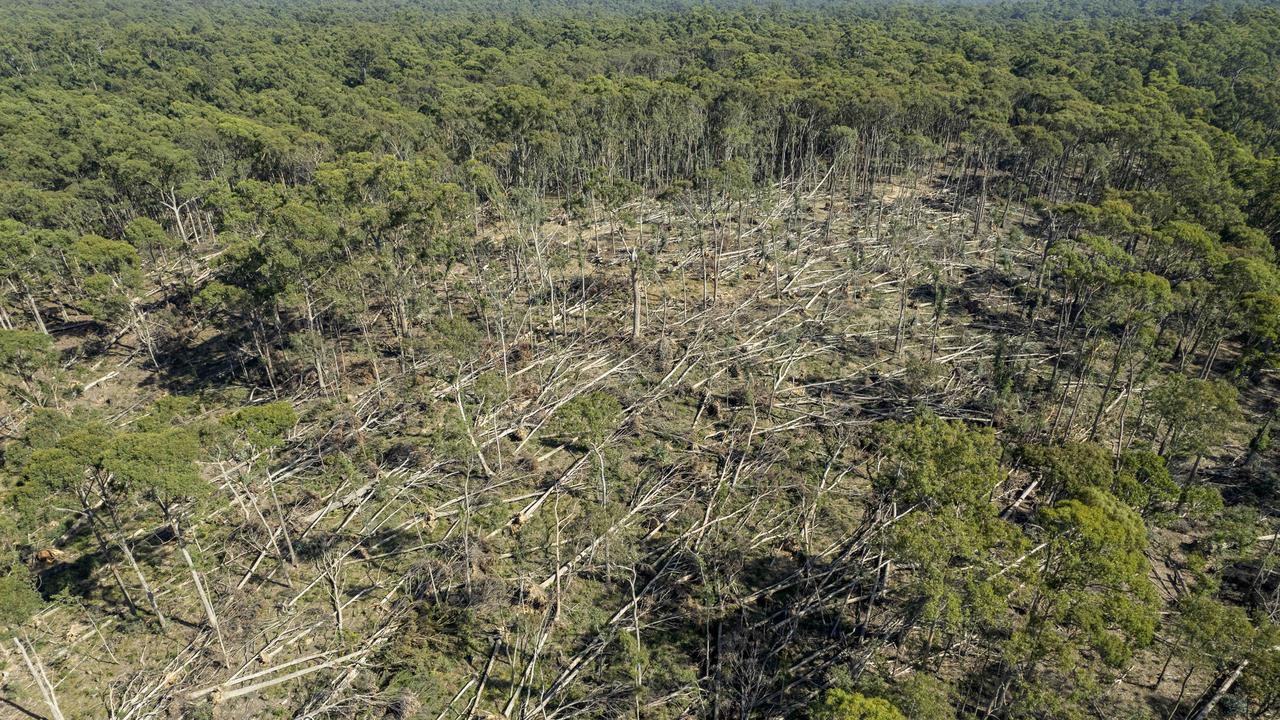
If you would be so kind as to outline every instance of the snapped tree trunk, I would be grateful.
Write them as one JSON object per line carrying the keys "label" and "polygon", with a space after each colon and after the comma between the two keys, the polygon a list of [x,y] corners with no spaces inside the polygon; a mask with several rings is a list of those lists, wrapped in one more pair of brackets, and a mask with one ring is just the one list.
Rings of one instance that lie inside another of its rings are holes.
{"label": "snapped tree trunk", "polygon": [[1227,694],[1249,664],[1249,660],[1242,660],[1231,673],[1220,681],[1210,696],[1201,704],[1189,720],[1206,720],[1219,701]]}

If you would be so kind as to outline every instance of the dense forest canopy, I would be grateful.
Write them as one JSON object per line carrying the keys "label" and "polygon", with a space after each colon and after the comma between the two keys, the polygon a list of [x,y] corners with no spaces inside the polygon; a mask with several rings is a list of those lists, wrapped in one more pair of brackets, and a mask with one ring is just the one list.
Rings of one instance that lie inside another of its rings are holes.
{"label": "dense forest canopy", "polygon": [[1271,441],[1280,402],[1280,6],[1267,2],[703,2],[606,0],[75,2],[0,4],[0,718],[512,718],[1139,719],[1280,718],[1280,460]]}

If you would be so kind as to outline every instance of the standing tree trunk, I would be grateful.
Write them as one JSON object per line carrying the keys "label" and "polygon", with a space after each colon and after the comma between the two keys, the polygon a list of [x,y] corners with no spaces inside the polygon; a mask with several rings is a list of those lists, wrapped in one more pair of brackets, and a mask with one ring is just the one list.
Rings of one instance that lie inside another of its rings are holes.
{"label": "standing tree trunk", "polygon": [[630,276],[632,301],[632,318],[631,339],[637,342],[640,338],[641,311],[640,306],[641,300],[639,282],[639,255],[638,250],[633,249],[631,253],[631,258],[632,264]]}

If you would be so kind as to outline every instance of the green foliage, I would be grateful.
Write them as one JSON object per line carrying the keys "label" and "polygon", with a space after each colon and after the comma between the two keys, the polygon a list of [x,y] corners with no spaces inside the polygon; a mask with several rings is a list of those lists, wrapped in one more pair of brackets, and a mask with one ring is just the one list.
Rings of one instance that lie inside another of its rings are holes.
{"label": "green foliage", "polygon": [[907,716],[886,700],[879,698],[870,698],[858,693],[852,693],[836,688],[827,691],[823,697],[822,702],[811,710],[810,717],[816,720],[907,720]]}
{"label": "green foliage", "polygon": [[1113,484],[1113,460],[1109,451],[1095,443],[1067,442],[1056,446],[1031,445],[1021,448],[1021,454],[1030,471],[1038,475],[1049,497],[1056,497],[1064,494],[1070,497],[1080,496],[1090,489],[1099,488],[1110,491]]}
{"label": "green foliage", "polygon": [[284,400],[241,408],[222,419],[223,424],[242,436],[252,446],[259,449],[264,449],[280,445],[286,435],[298,423],[298,416],[291,403]]}
{"label": "green foliage", "polygon": [[212,489],[204,482],[196,464],[203,454],[195,433],[186,427],[172,427],[151,431],[126,431],[100,421],[90,414],[66,414],[47,411],[34,416],[23,436],[5,450],[4,471],[14,480],[5,493],[6,503],[15,510],[17,530],[37,538],[53,530],[50,522],[63,519],[61,515],[77,507],[99,533],[103,515],[108,518],[116,533],[124,530],[119,523],[132,512],[124,509],[136,500],[156,501],[167,522],[174,503],[206,496]]}
{"label": "green foliage", "polygon": [[209,487],[202,480],[195,462],[200,455],[200,447],[195,433],[184,429],[172,429],[167,431],[126,433],[115,438],[104,454],[102,462],[104,469],[114,474],[119,480],[152,493],[166,502],[179,498],[197,496],[209,491]]}
{"label": "green foliage", "polygon": [[22,479],[17,489],[23,496],[34,501],[39,509],[49,495],[60,493],[75,495],[89,480],[89,472],[99,463],[111,440],[112,430],[104,424],[91,418],[78,418],[48,411],[30,426],[20,445],[6,453],[4,466]]}
{"label": "green foliage", "polygon": [[38,372],[54,365],[59,357],[51,337],[44,333],[20,330],[0,330],[0,369],[18,377],[24,384],[29,385],[34,379]]}
{"label": "green foliage", "polygon": [[1148,508],[1152,503],[1167,502],[1177,498],[1178,487],[1171,477],[1163,457],[1151,451],[1137,450],[1124,452],[1120,458],[1120,466],[1115,475],[1115,480],[1111,488],[1112,493],[1135,509]]}
{"label": "green foliage", "polygon": [[1102,490],[1114,496],[1135,510],[1144,511],[1154,504],[1176,499],[1179,488],[1172,480],[1163,457],[1151,451],[1141,450],[1128,451],[1122,454],[1117,465],[1110,450],[1095,443],[1069,441],[1058,445],[1027,445],[1020,448],[1019,453],[1028,471],[1038,478],[1048,497],[1081,497],[1093,489]]}
{"label": "green foliage", "polygon": [[430,326],[430,340],[424,349],[458,357],[464,357],[474,353],[483,336],[480,329],[467,319],[459,316],[443,317],[433,319]]}
{"label": "green foliage", "polygon": [[[1146,646],[1153,640],[1157,619],[1157,596],[1148,577],[1149,569],[1146,557],[1147,531],[1140,517],[1104,490],[1089,488],[1040,512],[1040,523],[1045,529],[1047,545],[1041,600],[1042,615],[1033,616],[1032,625],[1052,622],[1082,633],[1083,640],[1108,666],[1119,667],[1128,662],[1134,650]],[[1040,653],[1049,650],[1048,635],[1036,635]]]}
{"label": "green foliage", "polygon": [[1215,487],[1197,484],[1184,487],[1180,500],[1183,511],[1190,517],[1198,519],[1206,519],[1211,518],[1223,510],[1225,506],[1221,492]]}
{"label": "green foliage", "polygon": [[50,492],[60,492],[74,490],[84,479],[87,463],[63,447],[35,449],[21,466],[21,479],[29,488],[27,492],[31,493]]}
{"label": "green foliage", "polygon": [[1242,608],[1225,604],[1213,598],[1198,594],[1184,598],[1177,606],[1177,619],[1174,629],[1183,654],[1192,662],[1198,664],[1207,664],[1216,672],[1220,672],[1234,665],[1246,657],[1252,648],[1255,630],[1247,615]]}
{"label": "green foliage", "polygon": [[1202,454],[1221,444],[1234,425],[1240,421],[1240,412],[1237,402],[1237,390],[1225,381],[1188,378],[1182,374],[1174,373],[1152,391],[1152,407],[1165,424],[1165,434],[1161,446],[1167,446],[1167,455],[1184,457]]}
{"label": "green foliage", "polygon": [[479,405],[492,407],[497,405],[509,396],[508,385],[499,372],[486,372],[476,377],[472,385],[472,394]]}
{"label": "green foliage", "polygon": [[18,627],[43,607],[43,601],[33,585],[30,574],[23,566],[13,563],[4,571],[0,573],[0,627],[12,629]]}
{"label": "green foliage", "polygon": [[1280,624],[1272,620],[1262,619],[1256,628],[1253,645],[1248,649],[1249,665],[1240,680],[1240,687],[1254,707],[1274,707],[1280,700],[1280,654],[1275,651],[1280,645]]}
{"label": "green foliage", "polygon": [[166,395],[156,400],[145,414],[135,420],[132,425],[139,432],[160,432],[171,428],[177,424],[185,424],[191,420],[197,415],[199,410],[197,401],[194,397],[181,395]]}
{"label": "green foliage", "polygon": [[130,298],[114,277],[105,274],[97,273],[85,277],[82,283],[85,305],[95,320],[110,326],[127,317],[130,307]]}
{"label": "green foliage", "polygon": [[914,673],[895,684],[892,694],[895,706],[899,708],[904,716],[910,720],[956,720],[956,711],[952,705],[953,689],[940,679],[926,673]]}
{"label": "green foliage", "polygon": [[83,269],[86,274],[99,274],[136,280],[139,261],[136,248],[127,243],[94,235],[84,235],[71,246],[72,257]]}
{"label": "green foliage", "polygon": [[895,561],[913,570],[907,587],[923,618],[949,635],[977,628],[989,629],[1007,624],[1007,583],[1011,578],[997,571],[1002,557],[1014,558],[1025,542],[1015,526],[1000,519],[989,498],[1002,477],[996,462],[1001,453],[991,429],[976,429],[959,422],[947,422],[927,413],[908,423],[890,423],[879,428],[883,461],[872,485],[900,512],[910,513],[889,529]]}
{"label": "green foliage", "polygon": [[892,497],[902,505],[922,505],[928,508],[957,507],[970,514],[989,515],[989,494],[999,479],[997,463],[1000,453],[994,433],[989,429],[972,429],[960,422],[948,422],[926,413],[905,424],[888,423],[881,428],[881,447],[886,460],[873,482],[876,490]]}
{"label": "green foliage", "polygon": [[593,447],[598,445],[615,430],[621,420],[622,408],[616,397],[609,393],[601,391],[594,391],[574,398],[557,411],[555,425],[558,433],[567,439],[575,439]]}
{"label": "green foliage", "polygon": [[125,240],[140,252],[147,253],[151,258],[168,251],[172,251],[180,247],[179,242],[165,232],[163,227],[152,219],[145,217],[139,217],[132,220],[125,226],[123,235]]}

